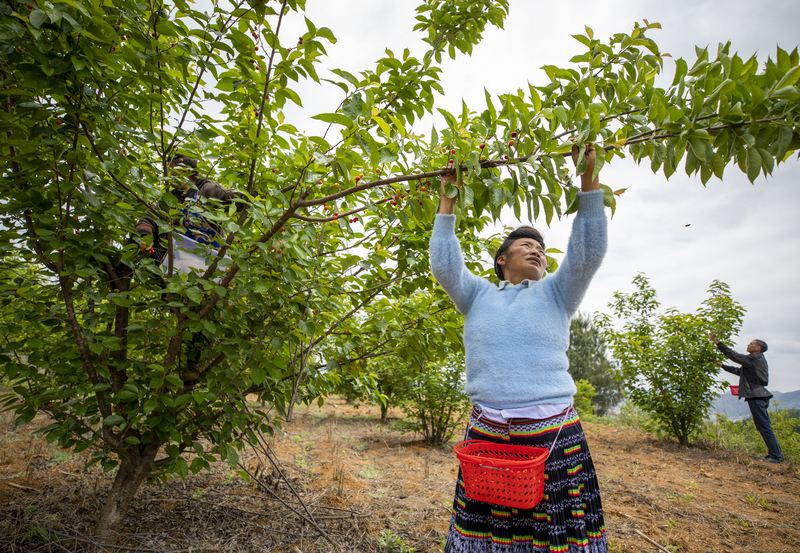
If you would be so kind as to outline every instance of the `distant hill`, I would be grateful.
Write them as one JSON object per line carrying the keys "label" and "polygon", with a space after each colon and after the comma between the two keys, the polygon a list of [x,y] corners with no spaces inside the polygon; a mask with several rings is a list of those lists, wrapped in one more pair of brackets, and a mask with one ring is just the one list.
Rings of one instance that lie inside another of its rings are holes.
{"label": "distant hill", "polygon": [[[741,400],[727,392],[716,399],[712,406],[711,414],[722,414],[731,419],[740,419],[750,416],[750,411],[745,401]],[[770,391],[774,396],[770,403],[770,408],[774,408],[776,405],[781,408],[796,408],[800,409],[800,389],[794,391],[785,393],[777,391]]]}

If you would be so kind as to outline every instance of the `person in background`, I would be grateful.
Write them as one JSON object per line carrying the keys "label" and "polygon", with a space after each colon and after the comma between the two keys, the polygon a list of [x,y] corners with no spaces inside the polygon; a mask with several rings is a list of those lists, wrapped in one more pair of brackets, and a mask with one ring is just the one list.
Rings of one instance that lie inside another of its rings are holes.
{"label": "person in background", "polygon": [[746,401],[750,410],[754,424],[764,440],[769,453],[762,459],[774,463],[781,463],[785,460],[782,451],[772,428],[768,409],[770,399],[774,396],[765,388],[769,382],[768,364],[764,354],[768,348],[767,343],[759,339],[752,340],[747,347],[747,354],[739,354],[718,340],[713,334],[708,337],[724,355],[729,359],[740,365],[740,367],[725,364],[721,364],[721,368],[728,372],[739,376],[739,398]]}

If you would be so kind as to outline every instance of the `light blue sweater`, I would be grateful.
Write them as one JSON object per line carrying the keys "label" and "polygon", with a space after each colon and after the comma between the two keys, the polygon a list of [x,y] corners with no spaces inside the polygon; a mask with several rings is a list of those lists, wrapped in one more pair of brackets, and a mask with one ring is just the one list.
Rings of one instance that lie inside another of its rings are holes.
{"label": "light blue sweater", "polygon": [[569,403],[577,390],[569,373],[566,352],[568,347],[570,319],[577,309],[606,251],[607,233],[602,191],[579,192],[579,209],[574,221],[566,254],[558,270],[540,281],[527,281],[514,285],[504,281],[497,285],[470,272],[465,265],[455,231],[455,215],[440,214],[436,216],[430,243],[431,271],[465,318],[463,335],[467,368],[466,391],[473,403],[496,409],[510,409],[542,404]]}

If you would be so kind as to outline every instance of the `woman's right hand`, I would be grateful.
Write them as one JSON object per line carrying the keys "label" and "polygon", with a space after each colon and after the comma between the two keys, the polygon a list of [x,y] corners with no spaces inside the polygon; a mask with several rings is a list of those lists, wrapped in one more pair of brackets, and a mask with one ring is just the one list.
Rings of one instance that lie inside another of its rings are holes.
{"label": "woman's right hand", "polygon": [[444,214],[453,214],[454,210],[457,197],[449,198],[446,193],[448,183],[460,189],[461,184],[457,178],[455,172],[441,176],[440,181],[440,200],[439,213]]}

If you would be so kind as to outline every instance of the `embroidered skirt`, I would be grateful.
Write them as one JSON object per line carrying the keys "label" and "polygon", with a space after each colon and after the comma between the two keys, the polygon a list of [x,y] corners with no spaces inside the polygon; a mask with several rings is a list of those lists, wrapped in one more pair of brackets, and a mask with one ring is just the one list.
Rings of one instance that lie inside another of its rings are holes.
{"label": "embroidered skirt", "polygon": [[563,420],[564,424],[551,454],[545,465],[545,487],[543,501],[532,509],[524,510],[467,500],[459,469],[452,515],[445,553],[604,553],[608,551],[599,489],[593,464],[577,412],[571,408],[567,414],[545,419],[511,419],[506,423],[480,418],[480,410],[476,406],[471,413],[466,439],[478,439],[501,443],[550,448]]}

